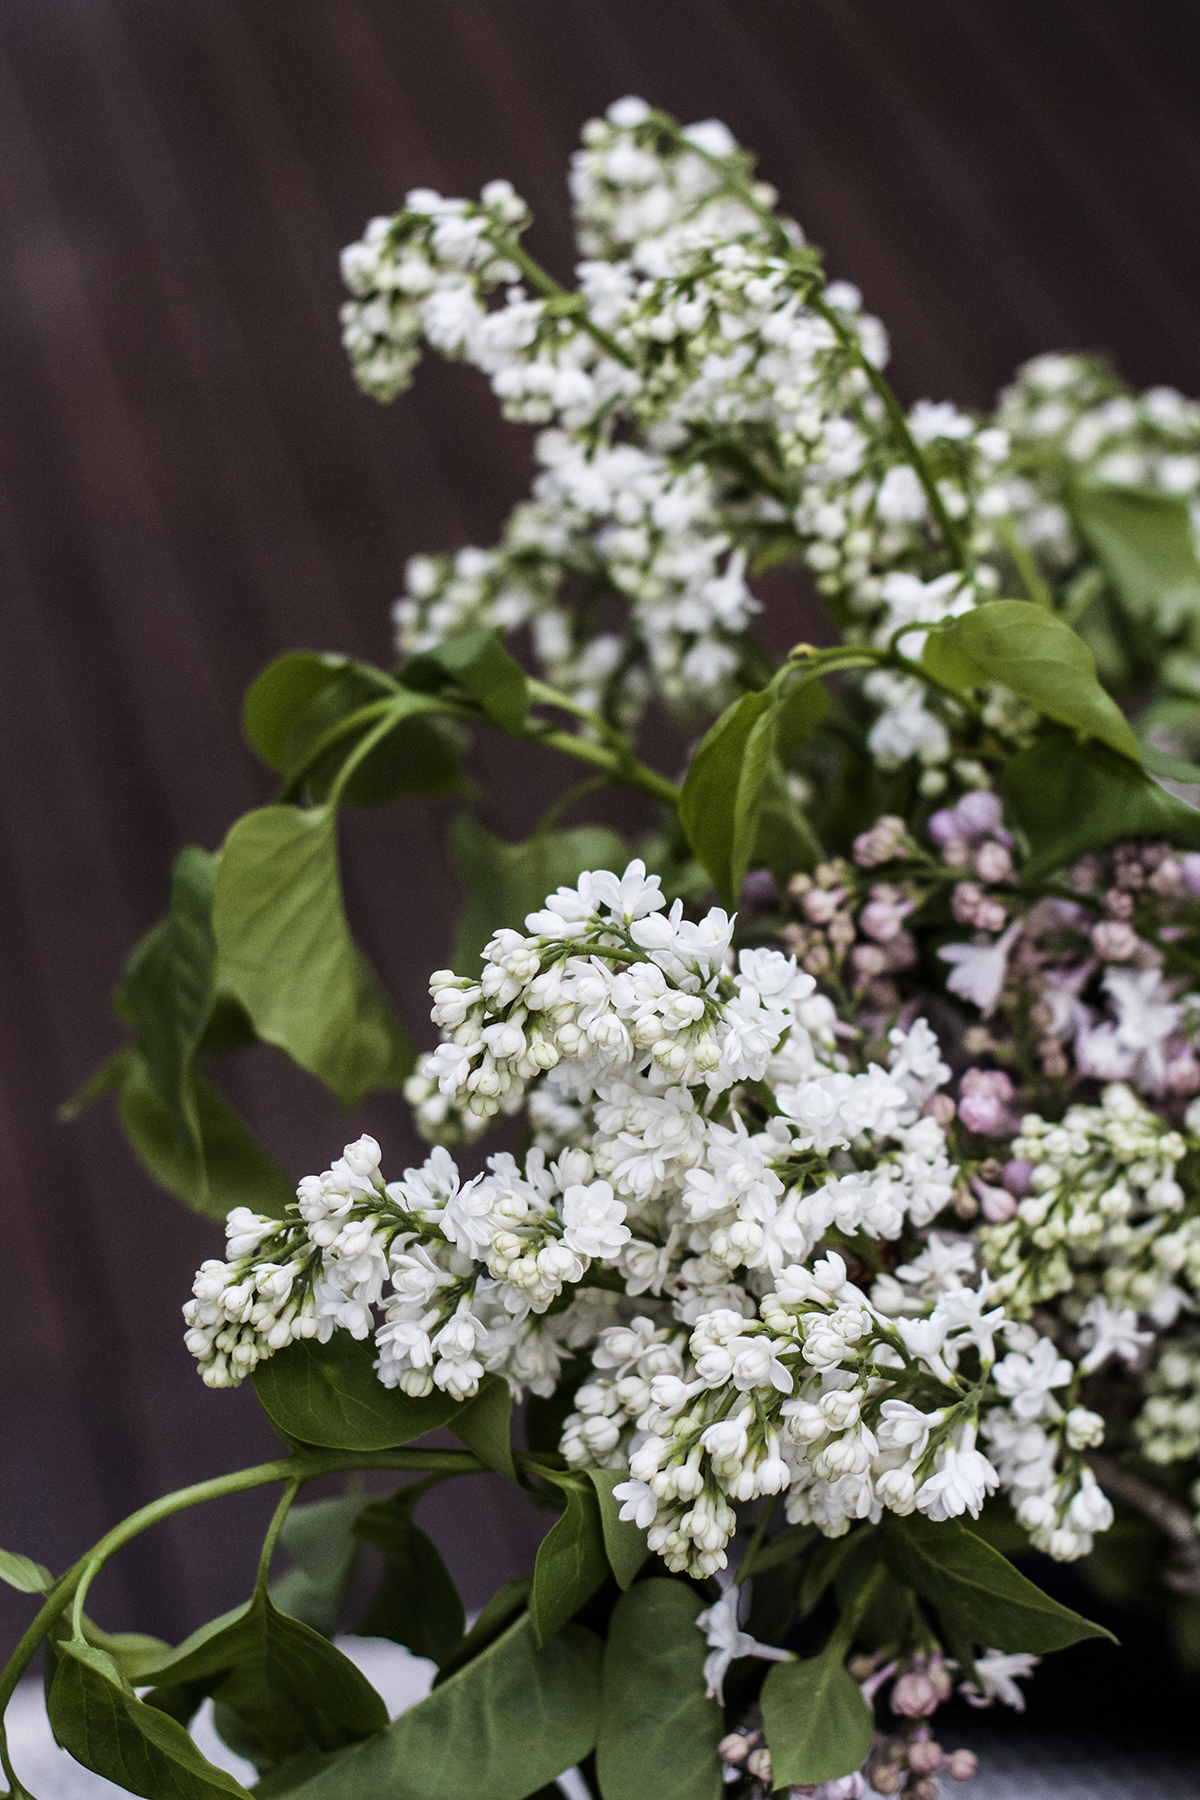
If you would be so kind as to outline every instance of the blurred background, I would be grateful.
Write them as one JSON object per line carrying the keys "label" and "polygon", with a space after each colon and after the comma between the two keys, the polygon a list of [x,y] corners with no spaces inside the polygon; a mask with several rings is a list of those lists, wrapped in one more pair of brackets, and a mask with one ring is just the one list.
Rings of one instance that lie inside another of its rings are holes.
{"label": "blurred background", "polygon": [[[1200,393],[1200,161],[1192,0],[585,0],[239,0],[6,0],[0,15],[0,733],[0,1543],[61,1568],[111,1523],[160,1492],[275,1452],[252,1392],[208,1394],[182,1348],[179,1312],[197,1262],[220,1249],[218,1230],[154,1188],[126,1148],[110,1105],[63,1127],[55,1110],[121,1039],[108,999],[125,953],[165,907],[170,857],[188,841],[215,848],[234,816],[271,798],[271,781],[240,740],[240,695],[263,663],[291,646],[390,659],[388,610],[410,553],[491,541],[530,479],[530,434],[503,423],[482,376],[429,359],[409,395],[383,410],[354,390],[338,341],[338,249],[417,184],[467,196],[501,174],[533,205],[532,251],[566,280],[573,262],[565,173],[582,122],[628,91],[689,120],[717,115],[760,157],[760,172],[890,329],[899,394],[986,407],[1019,361],[1047,348],[1108,350],[1131,381]],[[347,902],[352,921],[415,1036],[428,1039],[426,976],[447,957],[457,892],[441,846],[450,803],[431,801],[347,821]],[[123,1558],[96,1596],[100,1619],[176,1637],[245,1594],[267,1501],[252,1495],[159,1529]],[[323,1169],[348,1137],[373,1129],[393,1173],[421,1154],[399,1097],[377,1097],[347,1120],[309,1079],[262,1050],[229,1066],[225,1087],[291,1175]],[[433,1528],[473,1606],[528,1562],[543,1521],[472,1483],[439,1495]],[[484,821],[516,839],[570,778],[507,749]],[[811,632],[800,582],[783,577],[773,598],[793,611],[783,641]],[[1173,1693],[1152,1625],[1122,1633],[1154,1663],[1159,1701]],[[1099,1646],[1071,1653],[1099,1697],[1109,1667]],[[29,1606],[2,1589],[0,1631],[15,1638]]]}

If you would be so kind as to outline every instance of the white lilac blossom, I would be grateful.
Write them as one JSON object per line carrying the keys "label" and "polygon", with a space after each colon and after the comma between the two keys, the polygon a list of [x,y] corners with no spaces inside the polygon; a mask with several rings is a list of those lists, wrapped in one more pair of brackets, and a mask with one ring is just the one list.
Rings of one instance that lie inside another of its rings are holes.
{"label": "white lilac blossom", "polygon": [[730,1664],[737,1659],[749,1656],[768,1661],[792,1661],[791,1651],[759,1643],[739,1626],[739,1615],[745,1595],[741,1586],[731,1583],[718,1601],[698,1615],[696,1624],[705,1634],[710,1650],[704,1666],[707,1695],[724,1705],[723,1683]]}
{"label": "white lilac blossom", "polygon": [[[1008,1287],[981,1274],[971,1240],[937,1234],[892,1276],[851,1280],[847,1260],[829,1241],[889,1243],[926,1230],[953,1198],[957,1173],[931,1106],[951,1072],[925,1019],[889,1031],[886,1061],[855,1070],[837,1049],[834,1008],[793,960],[767,947],[731,953],[732,921],[718,908],[690,922],[638,860],[622,873],[590,871],[486,947],[479,979],[435,973],[433,1018],[446,1035],[417,1082],[461,1118],[483,1121],[569,1071],[573,1100],[564,1140],[530,1150],[522,1166],[505,1152],[491,1157],[485,1174],[464,1182],[444,1146],[399,1182],[384,1182],[374,1140],[361,1140],[324,1176],[301,1183],[297,1225],[239,1219],[229,1264],[200,1272],[188,1339],[211,1381],[230,1381],[288,1339],[274,1312],[257,1315],[245,1296],[276,1289],[311,1334],[374,1332],[380,1380],[417,1396],[437,1388],[464,1399],[494,1370],[518,1392],[552,1388],[578,1309],[590,1319],[593,1374],[578,1390],[561,1439],[567,1464],[625,1471],[617,1496],[671,1569],[706,1575],[722,1567],[738,1504],[782,1492],[788,1516],[835,1536],[887,1510],[944,1519],[975,1515],[997,1487],[1029,1500],[1028,1459],[1014,1464],[1008,1439],[1044,1418],[1050,1433],[1038,1467],[1056,1553],[1070,1548],[1061,1522],[1078,1504],[1089,1473],[1059,1427],[1074,1367],[1003,1306]],[[999,1463],[979,1448],[978,1432],[1003,1450]],[[942,1396],[923,1411],[910,1396]]]}

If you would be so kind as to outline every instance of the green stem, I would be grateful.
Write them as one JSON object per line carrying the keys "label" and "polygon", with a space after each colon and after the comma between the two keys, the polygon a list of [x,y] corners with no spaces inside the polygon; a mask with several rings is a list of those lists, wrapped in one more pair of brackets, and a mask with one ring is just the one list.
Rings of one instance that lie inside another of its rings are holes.
{"label": "green stem", "polygon": [[142,1532],[187,1508],[282,1480],[298,1486],[317,1475],[354,1469],[429,1470],[450,1473],[484,1472],[486,1465],[468,1451],[399,1450],[362,1452],[307,1450],[190,1486],[148,1504],[106,1533],[96,1545],[59,1578],[0,1675],[0,1714],[1,1718],[25,1670],[85,1574],[90,1582],[99,1567]]}
{"label": "green stem", "polygon": [[290,1480],[274,1512],[264,1539],[255,1581],[256,1593],[263,1594],[267,1591],[272,1557],[280,1533],[302,1484],[300,1480]]}
{"label": "green stem", "polygon": [[877,1561],[859,1589],[850,1606],[841,1616],[838,1623],[822,1655],[836,1655],[839,1659],[843,1659],[853,1639],[854,1632],[885,1576],[886,1570],[882,1561]]}
{"label": "green stem", "polygon": [[533,835],[535,839],[552,830],[564,814],[580,800],[594,793],[606,790],[611,784],[607,776],[599,775],[574,786],[558,798],[548,807],[535,828]]}
{"label": "green stem", "polygon": [[[902,407],[889,383],[864,354],[858,336],[848,328],[838,313],[823,300],[806,295],[807,306],[830,325],[842,347],[851,354],[883,405],[894,432],[919,479],[942,537],[957,567],[967,571],[970,565],[968,553],[956,526],[950,517],[927,462],[914,440]],[[767,227],[777,253],[789,259],[796,249],[778,218],[759,200],[745,171],[733,160],[706,151],[686,137],[669,115],[655,114],[655,119],[677,142],[702,159],[720,176],[727,191],[736,196]]]}
{"label": "green stem", "polygon": [[737,1567],[733,1580],[734,1587],[740,1584],[750,1570],[766,1535],[779,1503],[779,1494],[771,1497],[770,1502],[764,1509],[749,1543]]}
{"label": "green stem", "polygon": [[994,521],[996,532],[1016,569],[1029,600],[1049,611],[1054,611],[1054,600],[1051,591],[1043,579],[1032,554],[1016,532],[1011,517],[1003,517]]}
{"label": "green stem", "polygon": [[576,317],[579,324],[608,355],[629,369],[636,366],[636,359],[622,348],[613,337],[590,318],[581,295],[563,287],[526,252],[515,237],[505,236],[491,240],[521,271],[538,290],[549,298],[570,302],[569,315],[564,308],[564,316]]}
{"label": "green stem", "polygon": [[349,714],[325,731],[307,751],[297,769],[288,776],[277,797],[276,804],[284,804],[294,801],[300,791],[307,776],[328,750],[344,737],[352,734],[374,719],[385,717],[391,712],[393,703],[389,698],[369,703]]}

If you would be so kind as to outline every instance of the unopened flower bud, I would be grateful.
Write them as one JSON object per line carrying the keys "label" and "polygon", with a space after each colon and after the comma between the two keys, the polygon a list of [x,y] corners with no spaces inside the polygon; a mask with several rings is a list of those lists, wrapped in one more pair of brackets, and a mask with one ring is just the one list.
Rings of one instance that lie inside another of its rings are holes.
{"label": "unopened flower bud", "polygon": [[731,1766],[740,1765],[748,1755],[751,1747],[750,1742],[744,1735],[735,1732],[724,1737],[717,1746],[718,1754],[722,1761]]}
{"label": "unopened flower bud", "polygon": [[919,1775],[931,1774],[939,1769],[944,1759],[944,1753],[940,1745],[931,1739],[917,1740],[910,1744],[908,1754],[909,1769]]}
{"label": "unopened flower bud", "polygon": [[965,1781],[974,1778],[978,1768],[978,1757],[972,1750],[961,1748],[952,1752],[943,1766],[942,1772],[955,1781]]}
{"label": "unopened flower bud", "polygon": [[765,1785],[770,1785],[772,1770],[770,1753],[766,1746],[761,1746],[751,1752],[746,1765],[749,1773]]}

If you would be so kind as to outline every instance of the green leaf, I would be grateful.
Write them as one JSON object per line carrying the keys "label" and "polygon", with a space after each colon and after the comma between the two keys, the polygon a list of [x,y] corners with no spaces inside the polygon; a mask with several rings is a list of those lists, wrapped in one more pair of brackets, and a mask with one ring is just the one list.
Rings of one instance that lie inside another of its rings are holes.
{"label": "green leaf", "polygon": [[203,1076],[193,1070],[187,1077],[203,1149],[202,1164],[189,1143],[180,1142],[172,1113],[155,1091],[138,1050],[130,1048],[125,1064],[125,1083],[120,1104],[122,1124],[136,1155],[153,1178],[193,1209],[220,1220],[235,1206],[242,1205],[269,1216],[282,1217],[296,1196],[293,1184],[258,1142],[225,1099]]}
{"label": "green leaf", "polygon": [[955,1522],[934,1523],[915,1515],[903,1520],[889,1513],[884,1528],[884,1555],[893,1574],[935,1608],[952,1629],[972,1642],[1005,1651],[1039,1653],[1061,1649],[1089,1637],[1112,1637],[1111,1633],[1051,1599],[985,1541]]}
{"label": "green leaf", "polygon": [[503,1585],[487,1604],[470,1630],[443,1665],[434,1679],[435,1687],[472,1661],[504,1632],[526,1610],[533,1581],[532,1575],[521,1575]]}
{"label": "green leaf", "polygon": [[[291,770],[304,746],[301,729],[318,698],[338,686],[354,664],[342,655],[292,651],[271,662],[248,688],[243,707],[243,730],[248,741],[267,765],[283,776]],[[386,678],[373,688],[373,697],[382,698],[391,682]],[[356,695],[354,704],[363,704],[361,695]]]}
{"label": "green leaf", "polygon": [[531,1619],[525,1614],[485,1649],[377,1736],[347,1753],[295,1791],[306,1800],[522,1800],[588,1755],[595,1742],[599,1709],[601,1643],[590,1631],[572,1624],[544,1646],[537,1647]]}
{"label": "green leaf", "polygon": [[451,961],[457,972],[476,974],[484,947],[500,927],[522,928],[526,914],[543,906],[546,898],[561,885],[574,886],[584,869],[609,868],[621,872],[629,862],[630,850],[616,834],[602,827],[583,827],[572,831],[539,833],[523,844],[509,845],[486,832],[471,813],[461,813],[450,828],[450,846],[454,864],[467,890],[466,905],[460,918]]}
{"label": "green leaf", "polygon": [[812,864],[821,848],[788,790],[782,758],[789,761],[804,736],[819,724],[829,700],[808,699],[807,689],[821,686],[814,678],[796,680],[796,670],[788,667],[764,689],[741,697],[717,719],[698,747],[684,784],[679,814],[690,844],[728,907],[736,903],[746,871],[752,866],[769,866],[778,877]]}
{"label": "green leaf", "polygon": [[365,1508],[354,1527],[357,1537],[380,1548],[385,1558],[384,1579],[358,1629],[362,1635],[383,1637],[402,1644],[416,1654],[442,1665],[463,1640],[465,1614],[457,1589],[434,1543],[412,1520],[412,1503],[403,1489],[388,1500]]}
{"label": "green leaf", "polygon": [[721,1708],[707,1697],[704,1672],[707,1644],[695,1621],[705,1603],[685,1582],[655,1576],[636,1584],[615,1604],[605,1649],[597,1767],[604,1800],[718,1800],[724,1782],[717,1746],[724,1730]]}
{"label": "green leaf", "polygon": [[586,1478],[547,1472],[547,1478],[555,1482],[567,1494],[565,1511],[543,1539],[537,1554],[530,1608],[540,1642],[544,1643],[555,1635],[605,1580],[609,1572],[598,1498]]}
{"label": "green leaf", "polygon": [[438,704],[399,686],[391,676],[366,664],[339,657],[300,652],[281,657],[261,674],[248,692],[243,721],[248,739],[268,764],[300,783],[313,801],[324,801],[349,754],[388,715],[393,725],[349,776],[340,797],[345,804],[378,805],[403,795],[453,791],[462,786],[454,731],[429,715]]}
{"label": "green leaf", "polygon": [[264,1759],[274,1764],[302,1750],[337,1751],[386,1727],[387,1709],[379,1695],[352,1662],[316,1631],[281,1612],[266,1593],[259,1591],[243,1606],[202,1628],[166,1657],[142,1671],[138,1679],[170,1690],[195,1684],[207,1689],[219,1703],[231,1709],[262,1747]]}
{"label": "green leaf", "polygon": [[205,1184],[204,1147],[190,1079],[191,1060],[207,1023],[214,999],[216,948],[211,916],[218,858],[196,847],[180,850],[173,863],[171,898],[167,916],[138,945],[127,963],[119,1010],[136,1026],[144,1067],[159,1099],[169,1109],[179,1141],[189,1141],[195,1154],[201,1188]]}
{"label": "green leaf", "polygon": [[959,691],[1001,683],[1045,716],[1099,740],[1137,764],[1139,751],[1128,723],[1096,677],[1094,657],[1081,638],[1057,616],[1025,601],[1001,600],[987,602],[928,636],[921,662],[934,678]]}
{"label": "green leaf", "polygon": [[490,1467],[515,1482],[518,1478],[511,1445],[512,1393],[506,1379],[499,1375],[485,1377],[478,1392],[453,1418],[451,1428],[462,1444]]}
{"label": "green leaf", "polygon": [[745,873],[754,840],[750,825],[757,826],[757,802],[772,742],[763,728],[770,715],[770,691],[766,689],[743,696],[719,717],[699,744],[685,779],[679,813],[689,841],[726,905],[732,905]]}
{"label": "green leaf", "polygon": [[280,1541],[296,1566],[271,1586],[271,1597],[279,1609],[327,1637],[334,1635],[341,1605],[358,1560],[358,1546],[354,1533],[355,1521],[369,1501],[361,1492],[292,1507],[283,1526]]}
{"label": "green leaf", "polygon": [[1153,775],[1162,779],[1189,785],[1200,784],[1200,766],[1143,745],[1141,754],[1144,766]]}
{"label": "green leaf", "polygon": [[246,1790],[234,1778],[207,1761],[182,1725],[163,1711],[140,1701],[125,1681],[116,1662],[108,1653],[75,1640],[60,1643],[47,1704],[55,1737],[82,1766],[149,1800],[246,1800]]}
{"label": "green leaf", "polygon": [[213,915],[222,981],[246,1009],[260,1038],[275,1045],[333,1090],[345,1107],[352,1106],[373,1087],[400,1087],[415,1057],[405,1031],[350,936],[341,895],[334,814],[331,809],[298,810],[288,806],[272,806],[243,816],[228,834],[217,876]]}
{"label": "green leaf", "polygon": [[54,1578],[47,1568],[20,1553],[0,1550],[0,1580],[18,1591],[29,1594],[49,1592],[54,1583]]}
{"label": "green leaf", "polygon": [[400,672],[401,682],[418,691],[437,691],[450,682],[466,692],[498,727],[514,735],[522,735],[530,704],[529,681],[517,661],[504,649],[499,632],[485,628],[446,640],[433,650],[410,659]]}
{"label": "green leaf", "polygon": [[1051,733],[1009,759],[1004,772],[1005,805],[1009,823],[1023,835],[1030,854],[1022,874],[1028,882],[1038,882],[1055,869],[1070,865],[1081,855],[1129,837],[1165,837],[1178,847],[1200,849],[1200,813],[1162,788],[1144,772],[1099,744],[1079,744],[1062,733]]}
{"label": "green leaf", "polygon": [[844,1667],[841,1650],[836,1647],[819,1656],[772,1666],[763,1685],[761,1699],[765,1733],[772,1760],[773,1782],[778,1786],[819,1784],[858,1771],[872,1744],[873,1718],[857,1684]]}
{"label": "green leaf", "polygon": [[585,1472],[594,1487],[599,1504],[604,1546],[608,1561],[618,1585],[623,1591],[629,1589],[649,1553],[646,1531],[630,1521],[620,1519],[622,1502],[614,1498],[613,1489],[627,1479],[627,1472],[604,1469],[589,1469]]}
{"label": "green leaf", "polygon": [[1076,487],[1071,497],[1071,509],[1078,532],[1097,557],[1127,612],[1138,625],[1150,626],[1159,637],[1168,638],[1200,618],[1200,570],[1189,506],[1182,497],[1151,491],[1097,485]]}
{"label": "green leaf", "polygon": [[396,1448],[448,1422],[462,1404],[440,1390],[421,1400],[382,1385],[374,1368],[377,1353],[371,1340],[358,1340],[338,1329],[324,1345],[313,1339],[298,1340],[259,1364],[252,1375],[258,1396],[273,1425],[288,1439],[325,1448],[368,1451]]}

